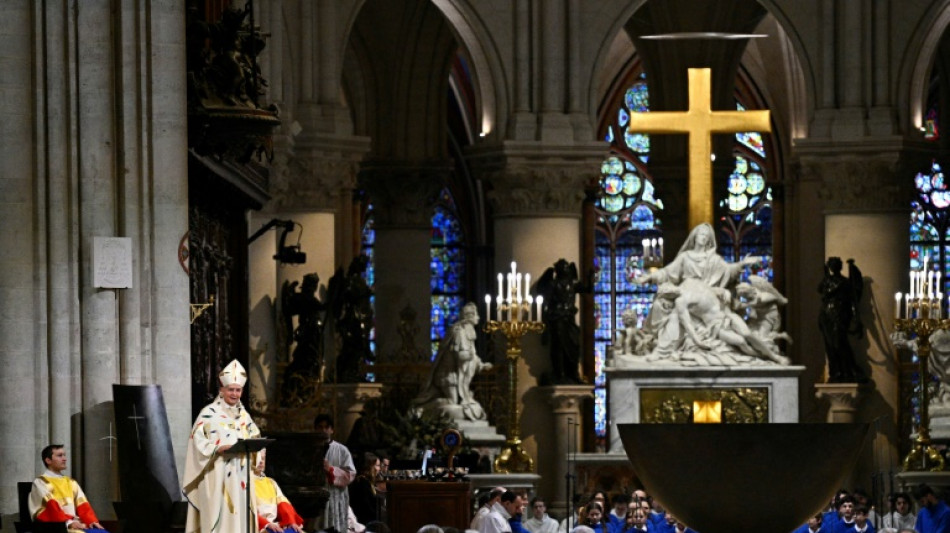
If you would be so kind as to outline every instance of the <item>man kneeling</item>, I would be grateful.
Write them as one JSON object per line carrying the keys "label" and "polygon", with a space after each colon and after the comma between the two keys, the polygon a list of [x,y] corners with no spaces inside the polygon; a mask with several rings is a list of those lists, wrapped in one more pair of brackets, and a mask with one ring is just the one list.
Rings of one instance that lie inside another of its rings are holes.
{"label": "man kneeling", "polygon": [[52,444],[41,450],[41,458],[47,470],[34,481],[29,500],[29,510],[34,521],[43,522],[64,522],[69,530],[80,530],[107,533],[100,524],[91,506],[77,481],[61,473],[65,471],[67,462],[64,445]]}

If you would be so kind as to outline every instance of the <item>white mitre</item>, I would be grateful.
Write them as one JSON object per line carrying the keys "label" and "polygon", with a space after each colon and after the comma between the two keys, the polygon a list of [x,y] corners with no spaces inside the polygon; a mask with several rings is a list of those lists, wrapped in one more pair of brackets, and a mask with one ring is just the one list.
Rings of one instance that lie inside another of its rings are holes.
{"label": "white mitre", "polygon": [[243,387],[247,380],[245,368],[235,359],[230,362],[219,374],[219,381],[222,387],[226,387],[233,384]]}

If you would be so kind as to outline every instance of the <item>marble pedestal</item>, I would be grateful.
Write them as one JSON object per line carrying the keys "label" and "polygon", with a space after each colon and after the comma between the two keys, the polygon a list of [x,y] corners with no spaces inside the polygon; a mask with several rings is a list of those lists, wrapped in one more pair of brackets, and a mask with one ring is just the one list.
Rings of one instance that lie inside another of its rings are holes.
{"label": "marble pedestal", "polygon": [[931,440],[944,442],[945,441],[950,441],[950,405],[945,403],[932,401],[929,408],[930,428],[930,434]]}
{"label": "marble pedestal", "polygon": [[623,454],[624,450],[616,428],[617,424],[642,422],[642,395],[651,389],[662,390],[676,389],[695,390],[753,388],[768,391],[767,423],[796,423],[799,419],[799,377],[806,368],[802,366],[784,366],[770,365],[742,367],[665,367],[644,365],[626,368],[606,367],[609,426],[609,453],[614,454]]}

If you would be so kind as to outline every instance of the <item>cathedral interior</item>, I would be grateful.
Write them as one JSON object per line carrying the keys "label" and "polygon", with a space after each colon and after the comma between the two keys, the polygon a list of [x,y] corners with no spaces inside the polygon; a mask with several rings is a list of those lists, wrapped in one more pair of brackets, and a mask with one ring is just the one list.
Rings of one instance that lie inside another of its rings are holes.
{"label": "cathedral interior", "polygon": [[[685,243],[694,219],[688,136],[629,131],[632,114],[682,111],[691,106],[689,68],[709,68],[712,110],[769,111],[768,131],[713,134],[709,153],[712,179],[705,198],[720,255],[730,264],[755,255],[745,272],[765,278],[786,298],[780,325],[792,340],[783,351],[799,372],[796,420],[825,423],[831,407],[815,386],[831,382],[819,322],[827,258],[853,259],[863,274],[863,296],[855,307],[862,327],[850,340],[863,379],[848,407],[851,420],[873,424],[873,435],[848,480],[848,486],[885,486],[900,469],[920,419],[918,357],[889,340],[902,311],[893,294],[908,291],[911,271],[935,269],[938,299],[950,291],[950,191],[941,171],[948,158],[942,118],[950,109],[950,0],[601,0],[187,0],[9,0],[0,5],[0,154],[0,373],[0,514],[4,533],[12,529],[18,506],[17,484],[42,472],[38,451],[52,441],[66,444],[71,472],[106,517],[119,495],[119,463],[114,462],[114,385],[160,385],[179,475],[194,415],[218,393],[217,373],[234,358],[248,369],[243,403],[265,431],[281,435],[308,432],[315,413],[333,413],[344,442],[360,423],[397,440],[446,333],[472,301],[482,321],[474,344],[486,367],[470,383],[489,425],[505,435],[516,420],[523,450],[532,458],[536,493],[563,504],[564,450],[593,457],[581,485],[637,486],[636,474],[599,466],[596,455],[609,453],[612,422],[607,371],[620,332],[645,321],[657,288],[633,282],[659,248],[660,265]],[[577,379],[551,361],[555,335],[525,334],[518,359],[508,363],[504,336],[483,331],[487,295],[495,295],[512,264],[538,281],[563,258],[576,273]],[[565,408],[573,414],[570,439],[561,433]],[[422,443],[442,431],[415,426]],[[363,306],[346,312],[348,298],[362,298]]]}

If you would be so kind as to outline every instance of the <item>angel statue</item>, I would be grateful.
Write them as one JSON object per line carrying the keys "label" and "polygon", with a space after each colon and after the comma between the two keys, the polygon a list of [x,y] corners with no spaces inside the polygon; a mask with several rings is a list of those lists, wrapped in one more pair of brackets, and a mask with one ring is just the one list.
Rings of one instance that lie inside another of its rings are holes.
{"label": "angel statue", "polygon": [[[326,306],[317,296],[320,278],[317,273],[311,273],[304,276],[297,291],[298,281],[285,281],[281,291],[279,319],[282,323],[283,338],[292,338],[296,343],[292,356],[292,360],[285,370],[281,395],[281,404],[289,405],[303,394],[308,380],[319,378],[323,364],[323,335]],[[298,316],[298,326],[293,328],[293,316]]]}
{"label": "angel statue", "polygon": [[370,332],[373,326],[373,311],[371,303],[372,290],[368,285],[364,277],[369,258],[361,254],[353,259],[344,275],[342,268],[338,268],[336,272],[329,282],[328,293],[335,331],[340,335],[341,345],[336,361],[336,375],[337,383],[354,383],[364,381],[360,369],[360,364],[367,361],[373,361],[375,357],[370,347]]}
{"label": "angel statue", "polygon": [[549,345],[552,371],[549,375],[543,377],[542,381],[554,384],[578,384],[582,383],[579,373],[580,345],[580,330],[575,317],[578,311],[575,301],[577,293],[590,292],[592,283],[579,280],[577,268],[574,263],[561,258],[553,266],[548,268],[537,281],[536,288],[537,294],[544,297],[543,320],[546,326],[541,341]]}
{"label": "angel statue", "polygon": [[846,383],[867,382],[867,376],[858,366],[848,336],[850,332],[858,337],[863,329],[856,307],[863,293],[863,278],[853,259],[847,259],[849,269],[847,279],[841,273],[843,265],[840,257],[830,257],[825,264],[825,275],[818,287],[822,302],[818,321],[829,366],[829,383]]}

